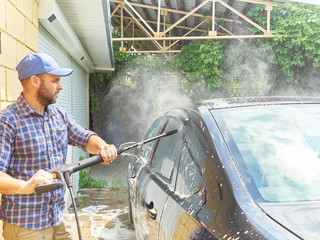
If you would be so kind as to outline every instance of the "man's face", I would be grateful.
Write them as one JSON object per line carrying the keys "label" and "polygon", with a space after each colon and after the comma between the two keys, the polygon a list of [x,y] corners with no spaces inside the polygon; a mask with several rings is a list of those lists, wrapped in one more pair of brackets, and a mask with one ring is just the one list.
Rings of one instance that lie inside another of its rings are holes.
{"label": "man's face", "polygon": [[38,94],[37,98],[41,104],[45,105],[49,105],[55,103],[58,96],[59,91],[63,89],[61,84],[60,81],[60,76],[53,75],[49,74],[42,74],[37,77],[39,77],[41,81],[39,91],[38,89]]}

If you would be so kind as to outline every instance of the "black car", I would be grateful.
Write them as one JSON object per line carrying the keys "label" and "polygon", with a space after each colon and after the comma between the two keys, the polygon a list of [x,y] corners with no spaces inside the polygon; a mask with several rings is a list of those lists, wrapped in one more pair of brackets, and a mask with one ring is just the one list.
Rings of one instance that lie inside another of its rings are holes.
{"label": "black car", "polygon": [[128,174],[129,212],[138,239],[285,239],[320,239],[320,98],[272,98],[221,99],[204,101],[191,107],[174,109],[154,120],[144,134],[143,139],[148,139],[177,128],[177,133],[145,144],[131,154],[124,155],[129,161]]}

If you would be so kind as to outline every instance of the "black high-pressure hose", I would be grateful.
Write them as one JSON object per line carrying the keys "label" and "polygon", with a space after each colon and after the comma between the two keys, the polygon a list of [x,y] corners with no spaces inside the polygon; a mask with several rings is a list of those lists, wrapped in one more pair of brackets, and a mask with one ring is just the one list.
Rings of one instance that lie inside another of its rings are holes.
{"label": "black high-pressure hose", "polygon": [[[53,174],[54,178],[58,179],[61,181],[51,184],[46,184],[38,185],[35,190],[38,193],[42,193],[52,191],[62,187],[64,185],[63,181],[63,177],[69,190],[71,198],[75,216],[77,227],[78,232],[79,240],[82,240],[80,225],[78,217],[77,212],[74,196],[73,195],[71,179],[70,178],[73,173],[97,164],[103,162],[103,161],[99,154],[89,158],[81,161],[77,163],[72,163],[60,166],[56,168],[51,169],[47,171]],[[117,154],[119,155],[126,151],[142,145],[149,142],[154,141],[160,138],[169,136],[179,131],[175,129],[170,131],[166,132],[154,137],[132,145],[124,148],[117,149]]]}

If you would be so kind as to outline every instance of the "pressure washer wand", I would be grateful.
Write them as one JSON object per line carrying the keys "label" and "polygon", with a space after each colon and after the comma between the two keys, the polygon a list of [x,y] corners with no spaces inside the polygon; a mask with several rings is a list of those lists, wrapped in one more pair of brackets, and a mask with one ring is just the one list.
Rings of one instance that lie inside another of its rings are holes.
{"label": "pressure washer wand", "polygon": [[131,149],[142,145],[149,142],[154,141],[160,138],[164,137],[169,136],[179,131],[176,129],[175,129],[164,133],[162,133],[162,134],[149,139],[143,141],[139,143],[134,144],[125,148],[123,148],[117,149],[117,153],[120,154],[126,151]]}
{"label": "pressure washer wand", "polygon": [[[103,162],[103,161],[100,155],[96,155],[94,156],[89,158],[81,161],[76,164],[70,165],[72,166],[66,167],[65,166],[64,171],[68,171],[70,174],[70,175],[75,172],[79,171],[88,167],[90,167],[99,163]],[[123,153],[124,152],[150,142],[157,140],[157,139],[169,136],[179,131],[176,129],[163,133],[162,134],[149,139],[143,141],[124,148],[117,149],[117,154],[119,155]],[[65,165],[68,166],[68,165],[69,164]]]}

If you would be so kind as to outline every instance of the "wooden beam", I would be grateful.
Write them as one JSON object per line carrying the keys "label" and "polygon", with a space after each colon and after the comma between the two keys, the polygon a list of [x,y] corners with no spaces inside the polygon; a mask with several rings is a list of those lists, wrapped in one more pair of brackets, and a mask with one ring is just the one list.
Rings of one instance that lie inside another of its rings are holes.
{"label": "wooden beam", "polygon": [[131,19],[125,28],[124,27],[124,32],[126,32],[129,27],[133,22]]}
{"label": "wooden beam", "polygon": [[[177,26],[175,27],[177,28],[179,28],[187,30],[193,29],[191,27],[187,27],[179,25]],[[150,24],[157,24],[157,22],[148,20],[145,21],[148,22]],[[201,29],[196,29],[195,31],[203,32],[207,32],[207,30]],[[127,17],[125,16],[122,18],[130,20],[134,18],[130,17]],[[122,16],[118,15],[114,15],[114,18],[119,18]],[[167,26],[171,26],[171,24],[167,24]],[[140,21],[142,20],[138,19],[136,20]]]}
{"label": "wooden beam", "polygon": [[225,1],[219,0],[215,0],[224,6],[228,8],[233,12],[251,24],[263,32],[266,33],[266,30],[260,26],[244,15],[235,9],[224,2]]}
{"label": "wooden beam", "polygon": [[277,6],[280,4],[276,3],[275,3],[271,1],[254,0],[253,0],[236,0],[239,1],[250,3],[259,4],[266,5],[264,4],[269,4],[273,6]]}
{"label": "wooden beam", "polygon": [[160,31],[160,27],[161,13],[161,0],[158,0],[158,4],[157,19],[157,35],[159,35]]}
{"label": "wooden beam", "polygon": [[180,36],[166,37],[146,37],[126,38],[114,38],[113,41],[153,41],[157,40],[161,41],[166,40],[201,40],[220,39],[218,40],[227,39],[248,39],[267,38],[274,38],[277,36],[275,35],[231,35],[233,36],[227,35],[229,36],[196,36],[184,37]]}
{"label": "wooden beam", "polygon": [[267,33],[265,34],[271,34],[272,32],[270,28],[271,14],[271,10],[272,12],[273,6],[268,4],[266,5],[267,17]]}
{"label": "wooden beam", "polygon": [[120,3],[118,4],[117,5],[115,9],[114,9],[111,15],[111,19],[115,13],[121,5]]}
{"label": "wooden beam", "polygon": [[[125,9],[129,15],[133,18],[139,27],[144,31],[147,36],[151,38],[152,36],[143,26],[133,15],[128,9],[126,9],[125,5],[123,9]],[[156,46],[157,48],[161,49],[161,45],[155,40],[152,40]]]}
{"label": "wooden beam", "polygon": [[190,16],[197,11],[206,4],[212,0],[205,0],[205,1],[200,4],[200,5],[196,7],[191,11],[187,14],[172,25],[165,31],[160,35],[163,35],[172,29],[185,19]]}
{"label": "wooden beam", "polygon": [[212,0],[212,29],[210,34],[210,32],[209,30],[209,35],[216,36],[217,34],[215,30],[215,18],[216,4],[216,0]]}
{"label": "wooden beam", "polygon": [[[223,18],[226,18],[230,12],[230,9],[228,8],[227,7],[223,15]],[[232,7],[233,6],[234,0],[228,0],[228,5]]]}
{"label": "wooden beam", "polygon": [[[207,21],[206,19],[204,20],[199,24],[184,35],[182,36],[185,37],[188,35],[203,24],[204,23]],[[174,45],[180,41],[181,40],[176,40],[175,42],[168,46],[168,50],[169,49],[174,46]]]}
{"label": "wooden beam", "polygon": [[142,17],[133,7],[127,0],[124,0],[124,1],[130,8],[141,20],[145,25],[153,34],[154,35],[155,33],[153,29],[151,27]]}
{"label": "wooden beam", "polygon": [[[121,8],[121,38],[125,37],[124,36],[123,33],[124,29],[123,20],[123,10],[124,6],[122,3]],[[120,51],[124,51],[124,45],[122,40],[121,45]]]}
{"label": "wooden beam", "polygon": [[153,54],[160,53],[178,53],[182,51],[180,50],[162,50],[156,51],[150,50],[147,50],[143,51],[125,51],[128,53],[155,53]]}

